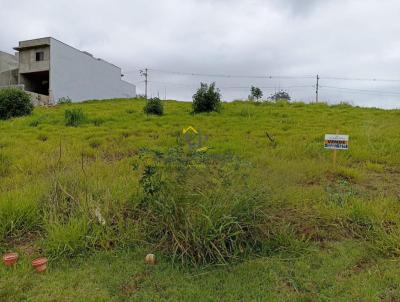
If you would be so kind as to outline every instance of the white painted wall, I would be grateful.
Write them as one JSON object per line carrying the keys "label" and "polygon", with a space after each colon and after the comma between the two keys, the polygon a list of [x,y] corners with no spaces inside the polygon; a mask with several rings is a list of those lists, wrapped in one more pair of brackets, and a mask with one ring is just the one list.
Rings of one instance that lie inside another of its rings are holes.
{"label": "white painted wall", "polygon": [[78,50],[55,39],[51,38],[50,47],[50,95],[54,102],[63,97],[67,97],[76,102],[85,100],[119,98],[127,98],[136,96],[136,86],[121,80],[121,70],[120,68],[102,60],[93,57]]}

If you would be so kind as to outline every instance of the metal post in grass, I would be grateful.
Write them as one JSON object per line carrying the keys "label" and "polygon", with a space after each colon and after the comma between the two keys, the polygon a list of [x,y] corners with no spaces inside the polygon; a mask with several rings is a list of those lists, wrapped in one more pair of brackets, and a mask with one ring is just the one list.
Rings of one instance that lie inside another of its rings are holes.
{"label": "metal post in grass", "polygon": [[[333,152],[333,167],[336,172],[336,168],[337,154],[337,149],[334,149]],[[336,130],[336,135],[340,134],[339,133],[339,131],[337,128]]]}

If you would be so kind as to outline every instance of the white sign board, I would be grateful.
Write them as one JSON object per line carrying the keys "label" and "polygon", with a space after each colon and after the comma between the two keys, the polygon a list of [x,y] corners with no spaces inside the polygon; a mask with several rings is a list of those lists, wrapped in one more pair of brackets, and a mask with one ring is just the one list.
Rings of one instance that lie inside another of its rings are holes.
{"label": "white sign board", "polygon": [[327,149],[331,149],[348,150],[349,138],[349,136],[347,135],[331,134],[326,134],[325,136],[324,147]]}

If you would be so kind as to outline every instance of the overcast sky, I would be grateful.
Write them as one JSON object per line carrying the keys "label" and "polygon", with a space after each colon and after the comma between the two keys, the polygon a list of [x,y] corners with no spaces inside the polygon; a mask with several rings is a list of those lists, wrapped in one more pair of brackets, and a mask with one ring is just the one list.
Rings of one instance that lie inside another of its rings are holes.
{"label": "overcast sky", "polygon": [[[147,67],[155,70],[150,71],[150,94],[170,98],[190,100],[199,83],[216,81],[226,101],[248,97],[250,84],[261,86],[266,96],[281,88],[287,90],[295,100],[311,101],[315,100],[315,76],[320,74],[320,99],[333,103],[341,101],[351,102],[357,105],[390,108],[400,107],[400,81],[333,80],[328,77],[398,80],[400,75],[400,1],[396,0],[186,0],[78,0],[22,0],[16,1],[0,0],[0,50],[12,52],[19,40],[51,36],[75,47],[89,52],[121,67],[126,80],[135,83],[141,81],[138,69]],[[188,73],[263,76],[274,76],[269,79],[212,77],[162,73],[156,70],[174,71]],[[138,94],[143,92],[143,83],[137,83]]]}

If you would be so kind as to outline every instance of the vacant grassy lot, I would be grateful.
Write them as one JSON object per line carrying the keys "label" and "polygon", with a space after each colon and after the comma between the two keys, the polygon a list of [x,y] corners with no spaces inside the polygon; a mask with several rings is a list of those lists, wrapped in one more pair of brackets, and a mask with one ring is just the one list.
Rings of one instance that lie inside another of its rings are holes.
{"label": "vacant grassy lot", "polygon": [[[146,116],[143,112],[144,100],[113,100],[35,109],[32,116],[0,122],[0,253],[15,249],[21,256],[19,263],[11,269],[0,267],[0,301],[288,301],[400,301],[400,186],[400,135],[400,111],[358,108],[342,105],[290,103],[260,104],[237,102],[224,104],[221,113],[191,115],[191,103],[165,102],[165,116]],[[324,134],[337,131],[350,135],[350,150],[338,152],[337,169],[332,169],[332,151],[322,149]],[[210,147],[206,152],[191,152],[181,131],[190,125],[202,132],[202,147]],[[48,272],[43,275],[34,274],[29,261],[39,254],[51,258]],[[148,252],[154,252],[160,260],[156,266],[145,266],[143,259]],[[65,110],[83,115],[66,127]]]}

